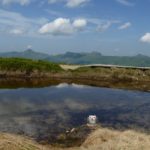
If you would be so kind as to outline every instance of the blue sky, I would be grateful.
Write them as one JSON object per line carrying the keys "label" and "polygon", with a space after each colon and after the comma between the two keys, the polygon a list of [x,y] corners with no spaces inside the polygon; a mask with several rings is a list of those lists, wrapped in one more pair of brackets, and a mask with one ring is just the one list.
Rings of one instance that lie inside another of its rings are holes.
{"label": "blue sky", "polygon": [[150,4],[150,0],[40,0],[0,0],[0,52],[13,51],[22,51],[28,48],[32,48],[34,50],[51,54],[63,53],[67,51],[78,52],[87,52],[96,51],[100,52],[105,55],[132,55],[141,54],[150,55],[150,16],[149,18],[150,10],[149,8]]}

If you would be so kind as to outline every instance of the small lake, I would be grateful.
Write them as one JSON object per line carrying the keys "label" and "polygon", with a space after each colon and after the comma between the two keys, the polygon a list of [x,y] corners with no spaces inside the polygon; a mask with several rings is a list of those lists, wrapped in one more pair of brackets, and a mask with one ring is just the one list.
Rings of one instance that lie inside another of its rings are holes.
{"label": "small lake", "polygon": [[135,91],[106,88],[82,85],[71,83],[70,84],[64,83],[58,83],[55,85],[48,85],[41,87],[24,88],[20,87],[15,89],[11,88],[0,89],[0,131],[11,133],[23,134],[34,138],[38,140],[43,140],[48,138],[52,138],[52,135],[56,135],[74,127],[78,127],[87,123],[87,115],[97,115],[99,124],[105,127],[120,129],[126,129],[131,128],[143,130],[150,133],[150,92],[145,92]]}

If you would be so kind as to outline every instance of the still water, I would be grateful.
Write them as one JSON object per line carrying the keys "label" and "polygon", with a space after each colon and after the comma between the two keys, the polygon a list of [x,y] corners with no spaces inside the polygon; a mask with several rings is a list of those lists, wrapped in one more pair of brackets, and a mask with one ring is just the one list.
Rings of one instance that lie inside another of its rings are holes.
{"label": "still water", "polygon": [[150,132],[150,93],[146,92],[123,90],[114,89],[106,88],[94,87],[83,85],[62,83],[57,85],[51,85],[46,87],[42,87],[9,89],[0,89],[0,131],[5,132],[13,133],[22,134],[38,139],[42,140],[48,138],[52,138],[52,136],[64,132],[68,129],[86,124],[88,114],[89,115],[97,115],[98,119],[98,123],[105,127],[115,128],[119,129],[136,128],[141,130],[145,130],[146,132]]}

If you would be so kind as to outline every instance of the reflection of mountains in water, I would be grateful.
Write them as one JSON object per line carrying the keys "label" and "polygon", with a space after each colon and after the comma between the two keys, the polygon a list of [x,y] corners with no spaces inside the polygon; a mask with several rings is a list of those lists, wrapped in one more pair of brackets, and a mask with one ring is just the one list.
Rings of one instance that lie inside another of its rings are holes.
{"label": "reflection of mountains in water", "polygon": [[150,93],[142,92],[118,90],[103,88],[99,88],[74,84],[69,84],[63,83],[59,85],[42,88],[29,88],[25,89],[23,88],[19,89],[5,90],[0,90],[0,130],[2,131],[13,132],[27,135],[35,138],[39,140],[47,139],[51,139],[70,128],[79,126],[86,123],[87,119],[87,116],[93,114],[97,115],[100,124],[103,126],[118,128],[136,128],[143,129],[149,131],[150,123],[150,103],[149,101],[150,97]]}

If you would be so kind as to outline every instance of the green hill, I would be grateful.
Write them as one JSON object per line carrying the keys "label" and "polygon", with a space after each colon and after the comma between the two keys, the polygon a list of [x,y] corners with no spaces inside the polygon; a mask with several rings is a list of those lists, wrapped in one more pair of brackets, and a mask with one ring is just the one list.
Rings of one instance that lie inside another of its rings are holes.
{"label": "green hill", "polygon": [[33,51],[33,50],[30,49],[22,52],[12,52],[0,53],[0,57],[8,58],[11,57],[27,58],[37,60],[44,60],[52,62],[70,64],[109,64],[116,65],[129,66],[146,67],[150,67],[150,57],[143,55],[140,54],[135,56],[105,56],[98,52],[85,53],[81,53],[67,52],[63,54],[54,55],[50,55]]}
{"label": "green hill", "polygon": [[15,52],[10,52],[0,53],[0,57],[8,58],[10,57],[14,57],[17,58],[15,57],[21,58],[36,59],[44,59],[48,57],[50,55],[42,53],[33,51],[34,50],[29,49],[21,52],[19,52],[13,51]]}
{"label": "green hill", "polygon": [[142,55],[130,56],[106,56],[100,55],[102,54],[97,52],[87,53],[75,53],[67,52],[67,53],[59,55],[53,56],[51,56],[45,59],[47,60],[55,62],[60,62],[70,64],[109,64],[116,65],[131,66],[146,67],[150,67],[150,57]]}

